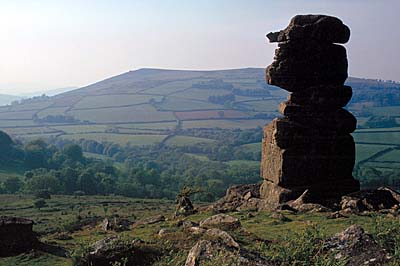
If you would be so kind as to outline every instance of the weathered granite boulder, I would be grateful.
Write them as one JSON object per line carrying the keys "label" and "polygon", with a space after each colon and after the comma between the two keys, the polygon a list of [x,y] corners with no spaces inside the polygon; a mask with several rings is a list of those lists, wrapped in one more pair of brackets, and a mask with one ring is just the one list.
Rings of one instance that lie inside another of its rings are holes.
{"label": "weathered granite boulder", "polygon": [[127,219],[116,217],[112,217],[114,218],[105,218],[100,225],[103,231],[108,231],[112,230],[117,232],[126,231],[130,230],[130,227],[132,223]]}
{"label": "weathered granite boulder", "polygon": [[214,212],[219,213],[229,212],[233,211],[250,210],[256,210],[259,208],[260,200],[260,188],[261,184],[245,184],[243,185],[235,185],[228,188],[225,196],[216,202],[211,205],[208,209]]}
{"label": "weathered granite boulder", "polygon": [[317,40],[324,43],[344,43],[348,42],[350,35],[350,29],[339,19],[335,17],[323,15],[298,15],[292,18],[287,28],[283,30],[278,32],[270,33],[267,36],[270,42],[285,42],[285,41],[298,39],[301,40],[306,39],[310,39]]}
{"label": "weathered granite boulder", "polygon": [[0,219],[0,257],[13,256],[30,250],[37,246],[38,242],[36,235],[32,229],[33,225],[33,221],[28,219],[15,217],[1,216]]}
{"label": "weathered granite boulder", "polygon": [[141,241],[137,241],[130,243],[123,240],[117,236],[110,236],[96,242],[91,246],[89,253],[85,254],[80,258],[78,260],[78,265],[87,266],[91,265],[104,266],[114,265],[116,263],[122,263],[126,260],[126,265],[149,265],[160,257],[162,254],[159,248]]}
{"label": "weathered granite boulder", "polygon": [[396,191],[395,190],[388,187],[379,187],[378,190],[380,190],[389,191],[395,200],[396,199],[400,204],[400,193]]}
{"label": "weathered granite boulder", "polygon": [[289,101],[281,103],[279,107],[279,111],[285,116],[299,124],[308,127],[317,128],[321,130],[340,132],[340,134],[344,134],[351,133],[356,129],[357,122],[355,117],[348,111],[342,108],[336,109],[323,109],[316,106],[306,105],[299,105]]}
{"label": "weathered granite boulder", "polygon": [[359,213],[366,211],[377,211],[386,209],[390,209],[394,207],[399,205],[400,202],[392,195],[391,191],[382,189],[378,189],[376,190],[364,190],[346,195],[342,197],[341,206],[342,210],[348,210],[348,212]]}
{"label": "weathered granite boulder", "polygon": [[189,197],[183,196],[181,196],[177,198],[176,203],[176,208],[174,216],[176,217],[181,216],[187,216],[192,214],[195,213],[195,210],[191,201]]}
{"label": "weathered granite boulder", "polygon": [[[300,127],[296,127],[295,123],[286,120],[276,119],[264,128],[264,134],[262,146],[261,174],[264,179],[269,181],[284,188],[290,189],[296,186],[313,185],[321,183],[331,180],[353,180],[352,173],[355,161],[355,145],[352,137],[348,134],[342,135],[318,135],[316,131],[312,129],[307,130]],[[343,191],[343,194],[349,193],[355,190],[351,188]],[[302,192],[306,189],[298,189]]]}
{"label": "weathered granite boulder", "polygon": [[227,246],[233,248],[239,249],[240,247],[238,243],[234,240],[234,238],[225,231],[221,230],[217,228],[211,228],[213,229],[208,229],[205,233],[206,236],[211,239],[218,240],[219,240]]}
{"label": "weathered granite boulder", "polygon": [[200,227],[205,228],[211,228],[230,229],[235,229],[241,226],[240,221],[236,218],[232,216],[225,214],[216,214],[218,215],[211,216],[200,222]]}
{"label": "weathered granite boulder", "polygon": [[348,266],[373,265],[371,266],[385,265],[388,260],[388,255],[386,251],[380,247],[378,245],[373,239],[371,235],[365,233],[363,228],[357,225],[353,225],[348,228],[342,232],[337,234],[331,238],[326,241],[326,246],[330,252],[335,253],[337,259],[341,259],[345,258],[348,260],[346,264]]}
{"label": "weathered granite boulder", "polygon": [[288,97],[288,101],[298,105],[317,106],[320,108],[331,109],[345,107],[350,100],[352,96],[352,88],[348,86],[341,86],[326,85],[322,86],[309,87],[299,92],[295,92],[291,93]]}
{"label": "weathered granite boulder", "polygon": [[141,226],[146,225],[153,224],[165,221],[165,216],[161,215],[155,215],[157,216],[153,216],[145,218],[134,223],[132,226],[133,227]]}
{"label": "weathered granite boulder", "polygon": [[248,266],[268,266],[277,265],[266,261],[256,254],[253,254],[242,249],[238,247],[228,245],[223,242],[219,240],[199,240],[192,248],[189,253],[186,260],[185,265],[186,266],[225,265]]}
{"label": "weathered granite boulder", "polygon": [[274,61],[271,65],[267,67],[266,74],[266,79],[269,84],[278,86],[290,92],[301,91],[309,87],[324,85],[333,85],[340,86],[344,84],[348,76],[347,72],[348,66],[346,51],[343,46],[332,44],[323,44],[313,41],[299,41],[295,40],[279,44],[279,49],[276,51]]}

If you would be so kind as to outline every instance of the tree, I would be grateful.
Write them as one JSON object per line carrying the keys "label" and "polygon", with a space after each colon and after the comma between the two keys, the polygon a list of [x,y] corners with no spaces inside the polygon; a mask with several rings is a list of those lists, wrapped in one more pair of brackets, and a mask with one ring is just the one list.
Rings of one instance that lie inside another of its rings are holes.
{"label": "tree", "polygon": [[71,144],[65,146],[62,151],[67,157],[69,159],[70,159],[75,162],[82,161],[83,159],[83,154],[82,150],[80,146],[75,144]]}
{"label": "tree", "polygon": [[9,148],[13,143],[13,142],[9,135],[2,131],[0,131],[0,148],[2,149]]}
{"label": "tree", "polygon": [[22,184],[21,180],[17,177],[8,177],[4,182],[4,188],[7,192],[12,194],[16,192],[21,189]]}
{"label": "tree", "polygon": [[47,205],[45,200],[44,199],[40,199],[34,202],[34,207],[40,210],[42,208],[46,206]]}
{"label": "tree", "polygon": [[56,193],[60,191],[61,186],[59,180],[54,176],[49,173],[41,173],[43,174],[38,174],[31,178],[31,179],[27,181],[27,188],[30,192],[34,192],[35,193],[41,190],[47,190],[52,193]]}
{"label": "tree", "polygon": [[47,190],[40,190],[36,192],[35,195],[36,198],[46,199],[50,199],[51,197],[51,195],[49,191]]}
{"label": "tree", "polygon": [[81,174],[78,179],[78,186],[80,190],[85,192],[87,194],[92,195],[97,193],[97,187],[93,172],[89,170],[87,170]]}
{"label": "tree", "polygon": [[77,183],[79,172],[79,171],[70,167],[66,167],[61,170],[61,174],[63,182],[63,189],[67,194],[71,194],[75,191],[77,190]]}
{"label": "tree", "polygon": [[24,173],[24,175],[27,180],[31,179],[34,175],[32,171],[28,171]]}
{"label": "tree", "polygon": [[36,140],[32,141],[25,145],[24,149],[25,151],[25,162],[27,166],[33,169],[37,168],[46,167],[47,165],[47,160],[50,156],[50,152],[47,148],[47,144],[42,140],[38,139],[40,140]]}

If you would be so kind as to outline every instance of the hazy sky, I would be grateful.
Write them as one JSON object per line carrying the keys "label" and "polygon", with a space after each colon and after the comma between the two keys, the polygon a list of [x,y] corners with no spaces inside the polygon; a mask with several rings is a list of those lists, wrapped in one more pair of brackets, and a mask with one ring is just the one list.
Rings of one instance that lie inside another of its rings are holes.
{"label": "hazy sky", "polygon": [[69,86],[83,86],[126,71],[145,67],[179,69],[219,69],[249,67],[264,67],[271,63],[275,46],[266,42],[265,33],[284,28],[294,14],[320,13],[338,16],[352,29],[352,36],[348,44],[349,70],[351,76],[400,80],[400,24],[399,16],[400,0],[218,0],[66,0],[0,0],[0,93],[18,93]]}

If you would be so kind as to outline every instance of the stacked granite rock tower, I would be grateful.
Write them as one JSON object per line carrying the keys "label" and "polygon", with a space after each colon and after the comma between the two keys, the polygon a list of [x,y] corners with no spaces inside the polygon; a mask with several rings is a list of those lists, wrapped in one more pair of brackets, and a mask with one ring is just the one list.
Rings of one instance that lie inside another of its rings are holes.
{"label": "stacked granite rock tower", "polygon": [[286,102],[281,103],[279,110],[285,117],[276,119],[264,128],[264,134],[262,144],[261,174],[264,180],[260,192],[267,204],[274,205],[294,199],[308,189],[310,202],[324,203],[348,193],[359,190],[359,182],[353,178],[352,173],[355,161],[355,143],[350,133],[356,129],[356,120],[354,116],[343,108],[349,101],[352,95],[352,88],[343,84],[348,76],[347,71],[348,67],[346,49],[336,43],[346,43],[350,38],[350,29],[337,18],[323,15],[298,15],[293,18],[287,28],[279,32],[271,33],[267,35],[270,42],[278,42],[273,63],[267,68],[266,73],[267,82],[291,92]]}

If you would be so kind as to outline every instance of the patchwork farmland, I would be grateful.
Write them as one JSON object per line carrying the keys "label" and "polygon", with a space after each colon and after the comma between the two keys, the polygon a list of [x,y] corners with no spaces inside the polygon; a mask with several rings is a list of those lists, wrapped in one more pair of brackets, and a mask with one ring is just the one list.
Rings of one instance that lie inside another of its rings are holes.
{"label": "patchwork farmland", "polygon": [[[284,90],[266,84],[264,78],[264,69],[249,68],[245,69],[214,71],[182,71],[174,70],[142,69],[125,73],[76,90],[49,97],[45,96],[28,99],[12,105],[0,107],[0,129],[24,142],[37,138],[79,141],[81,139],[135,146],[162,144],[169,146],[185,146],[214,143],[216,139],[210,139],[203,136],[187,136],[184,132],[188,130],[219,128],[225,130],[261,128],[279,115],[277,106],[288,96]],[[353,100],[347,108],[357,116],[359,129],[354,133],[357,149],[357,163],[364,165],[373,165],[381,169],[396,168],[400,167],[399,149],[400,145],[400,107],[397,100],[400,84],[373,80],[349,78],[348,82],[353,88]],[[394,124],[375,127],[367,125],[371,117],[388,114],[394,119]],[[380,101],[375,96],[380,88],[388,91],[387,99]],[[243,146],[242,150],[258,151],[261,147],[257,143]]]}

